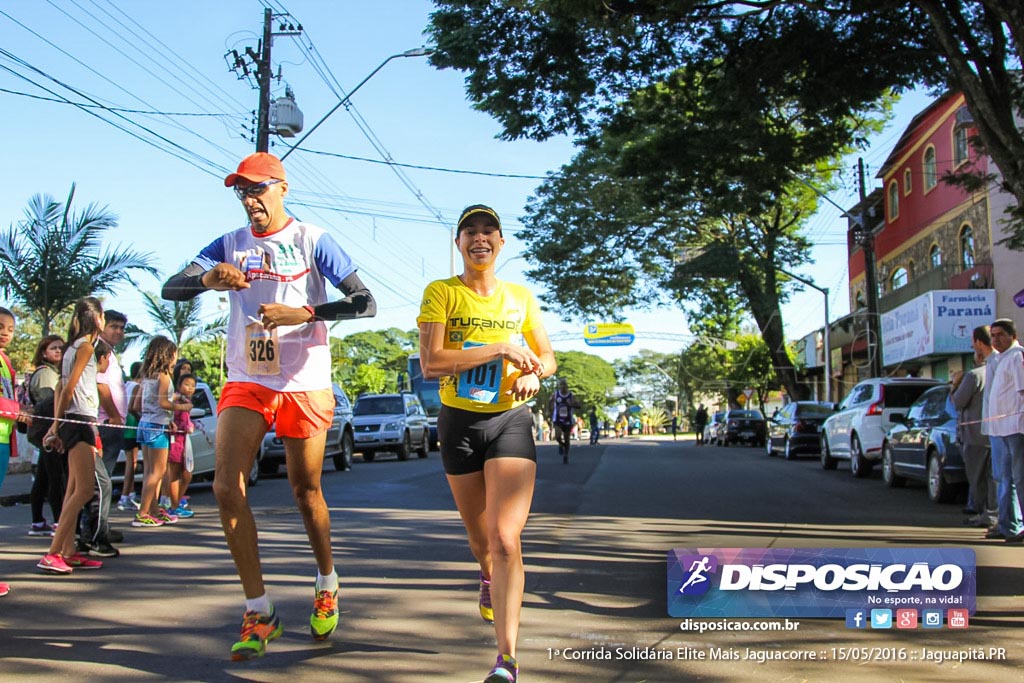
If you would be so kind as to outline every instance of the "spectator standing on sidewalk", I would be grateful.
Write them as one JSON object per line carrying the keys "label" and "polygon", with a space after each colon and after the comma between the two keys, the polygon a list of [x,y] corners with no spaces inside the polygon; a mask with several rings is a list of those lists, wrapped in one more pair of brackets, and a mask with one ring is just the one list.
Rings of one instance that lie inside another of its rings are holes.
{"label": "spectator standing on sidewalk", "polygon": [[595,445],[599,443],[600,429],[600,422],[597,414],[596,407],[592,407],[589,414],[590,445]]}
{"label": "spectator standing on sidewalk", "polygon": [[[15,422],[30,422],[30,414],[25,412],[16,397],[17,375],[9,358],[4,350],[13,339],[16,321],[14,315],[10,310],[0,307],[0,410],[3,414],[0,418],[0,488],[3,483],[11,457],[16,457],[16,446],[17,440],[14,434]],[[0,583],[0,596],[6,595],[11,591],[8,583]]]}
{"label": "spectator standing on sidewalk", "polygon": [[[43,515],[43,503],[48,500],[54,522],[59,519],[66,485],[66,465],[61,464],[62,455],[51,450],[47,451],[40,448],[30,493],[30,502],[32,521],[28,535],[51,537],[54,531]],[[52,398],[60,379],[59,365],[64,347],[63,338],[58,335],[47,335],[40,340],[33,358],[34,371],[30,377],[28,385],[29,402],[33,407],[48,398]]]}
{"label": "spectator standing on sidewalk", "polygon": [[[114,351],[109,356],[109,364],[106,371],[97,373],[96,380],[99,397],[98,429],[102,447],[102,459],[96,460],[97,497],[91,502],[83,522],[81,550],[98,557],[116,557],[120,553],[111,543],[122,538],[120,532],[114,532],[108,527],[112,495],[111,476],[119,455],[123,448],[125,419],[128,413],[126,391],[122,368]],[[127,319],[124,314],[115,310],[107,310],[105,314],[105,323],[99,337],[113,349],[124,341]]]}
{"label": "spectator standing on sidewalk", "polygon": [[54,421],[43,440],[44,447],[68,451],[68,483],[60,518],[48,552],[37,564],[40,569],[52,573],[67,574],[76,569],[98,569],[103,563],[91,559],[76,551],[74,536],[79,513],[92,496],[95,483],[98,434],[96,423],[99,405],[96,375],[101,367],[95,350],[106,343],[98,339],[104,325],[104,316],[100,301],[92,296],[77,300],[67,335],[68,342],[62,359],[60,388],[54,409]]}
{"label": "spectator standing on sidewalk", "polygon": [[990,334],[994,352],[989,357],[986,370],[983,404],[983,433],[990,436],[993,477],[997,483],[998,524],[986,534],[986,538],[1003,538],[1008,542],[1016,543],[1024,540],[1018,484],[1024,486],[1024,392],[1024,350],[1017,340],[1017,334],[1013,320],[999,319],[990,325]]}
{"label": "spectator standing on sidewalk", "polygon": [[137,427],[139,419],[139,413],[132,410],[136,391],[141,391],[140,377],[142,362],[137,360],[130,367],[129,381],[125,385],[125,391],[127,398],[128,413],[125,418],[126,428],[123,437],[123,448],[125,455],[125,474],[122,486],[122,493],[117,506],[120,511],[138,510],[141,498],[134,490],[137,459],[139,451],[139,444],[137,440]]}
{"label": "spectator standing on sidewalk", "polygon": [[704,431],[707,425],[709,417],[707,408],[701,403],[696,410],[693,421],[696,438],[696,445],[699,446],[704,445]]}
{"label": "spectator standing on sidewalk", "polygon": [[962,448],[962,454],[972,499],[975,503],[977,514],[968,520],[969,525],[988,528],[998,523],[998,514],[995,483],[992,478],[990,446],[989,439],[982,434],[981,425],[985,379],[985,364],[992,351],[990,331],[988,326],[980,326],[973,331],[972,345],[975,350],[975,368],[967,372],[956,373],[952,379],[951,399],[957,410],[958,426],[958,439]]}

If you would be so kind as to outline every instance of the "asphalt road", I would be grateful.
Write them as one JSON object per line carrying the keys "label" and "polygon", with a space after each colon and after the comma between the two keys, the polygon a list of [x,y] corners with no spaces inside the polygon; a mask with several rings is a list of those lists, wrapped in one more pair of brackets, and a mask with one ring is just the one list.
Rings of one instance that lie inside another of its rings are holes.
{"label": "asphalt road", "polygon": [[[541,681],[1002,681],[1023,679],[1024,547],[980,540],[980,531],[962,527],[960,505],[933,505],[919,486],[891,492],[879,479],[854,480],[845,467],[825,473],[814,459],[789,462],[750,448],[695,447],[692,441],[632,438],[573,447],[570,465],[563,465],[553,445],[540,448],[537,493],[524,541],[528,574],[519,654],[522,682]],[[342,585],[342,624],[330,642],[314,643],[307,634],[315,567],[285,477],[266,479],[249,493],[260,527],[262,555],[270,593],[284,622],[285,633],[260,661],[231,663],[227,651],[237,635],[243,597],[224,543],[209,485],[193,490],[194,518],[165,529],[131,529],[128,514],[114,512],[126,536],[121,555],[99,571],[49,577],[34,568],[48,541],[25,536],[30,516],[26,506],[0,508],[0,576],[14,587],[0,602],[0,680],[335,681],[339,682],[430,681],[462,683],[481,680],[495,659],[493,632],[476,614],[476,573],[435,452],[427,460],[356,462],[351,472],[337,473],[327,464],[323,484],[332,515],[335,554]],[[973,547],[978,556],[978,611],[967,630],[855,631],[836,620],[803,620],[794,632],[683,632],[666,610],[666,557],[674,547],[861,547]],[[1006,648],[1006,659],[942,663],[872,659],[758,662],[744,659],[748,650],[787,652],[859,647],[957,652],[979,646]],[[712,648],[738,653],[739,660],[680,659],[677,655],[706,657]],[[673,659],[646,659],[653,653],[673,653]]]}

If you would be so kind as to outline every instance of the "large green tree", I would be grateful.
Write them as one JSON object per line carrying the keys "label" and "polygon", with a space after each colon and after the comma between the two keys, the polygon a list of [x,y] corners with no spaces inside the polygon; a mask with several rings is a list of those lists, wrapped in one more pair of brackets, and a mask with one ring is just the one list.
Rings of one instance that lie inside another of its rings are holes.
{"label": "large green tree", "polygon": [[780,387],[772,365],[772,356],[761,335],[745,332],[734,336],[735,342],[727,347],[719,344],[709,344],[702,341],[693,343],[684,350],[678,359],[680,378],[692,397],[700,397],[710,395],[720,396],[728,405],[735,406],[739,403],[738,398],[746,388],[753,389],[756,395],[755,403],[763,407],[769,392]]}
{"label": "large green tree", "polygon": [[637,354],[615,362],[614,367],[619,385],[626,392],[621,398],[629,404],[646,400],[650,402],[660,401],[668,396],[676,396],[676,401],[680,400],[681,385],[679,376],[678,359],[676,355],[657,352],[642,348]]}
{"label": "large green tree", "polygon": [[[583,151],[559,173],[545,181],[528,207],[526,239],[528,257],[537,265],[528,275],[548,285],[548,297],[559,302],[562,312],[611,315],[625,307],[660,301],[686,301],[714,312],[709,304],[741,300],[761,331],[781,381],[793,396],[803,396],[784,336],[781,304],[786,297],[784,270],[797,268],[808,259],[808,244],[800,231],[816,209],[818,197],[805,179],[822,188],[831,185],[836,161],[884,122],[888,102],[863,101],[856,112],[808,110],[804,104],[803,86],[790,77],[760,75],[749,63],[712,61],[677,70],[664,82],[638,90],[609,117],[603,129],[585,140]],[[758,42],[758,36],[728,35],[730,40]]]}
{"label": "large green tree", "polygon": [[[437,0],[429,31],[438,49],[431,58],[435,66],[465,70],[468,95],[477,107],[500,120],[505,138],[531,137],[539,140],[561,133],[589,135],[637,88],[664,81],[680,66],[711,59],[744,64],[754,74],[777,74],[794,79],[806,110],[855,113],[864,101],[916,85],[963,91],[975,122],[977,141],[1000,167],[1004,188],[1017,198],[1012,246],[1024,247],[1024,134],[1014,118],[1024,112],[1024,88],[1015,73],[1024,58],[1024,7],[1019,0],[821,0],[775,0],[650,2],[631,0]],[[783,178],[769,175],[765,181],[779,183]],[[730,39],[745,34],[750,40]]]}
{"label": "large green tree", "polygon": [[117,217],[106,207],[91,203],[79,213],[73,210],[75,187],[73,183],[67,198],[63,203],[46,194],[35,195],[30,200],[22,219],[0,234],[0,290],[9,298],[22,304],[39,319],[42,335],[49,334],[56,315],[82,297],[114,292],[118,286],[126,283],[134,285],[133,273],[144,272],[157,275],[151,255],[126,248],[104,248],[101,243],[104,233],[117,225]]}
{"label": "large green tree", "polygon": [[[355,397],[360,391],[394,391],[397,387],[398,375],[406,372],[408,356],[418,349],[419,338],[417,330],[401,330],[396,328],[353,333],[342,338],[331,338],[331,350],[333,362],[333,378]],[[360,368],[373,368],[372,372]]]}

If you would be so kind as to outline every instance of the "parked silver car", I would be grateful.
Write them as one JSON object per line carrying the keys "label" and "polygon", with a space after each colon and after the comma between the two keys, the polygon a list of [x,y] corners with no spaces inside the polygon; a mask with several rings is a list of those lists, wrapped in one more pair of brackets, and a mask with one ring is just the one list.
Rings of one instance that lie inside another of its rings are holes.
{"label": "parked silver car", "polygon": [[[192,400],[193,408],[190,415],[196,429],[189,437],[193,455],[194,466],[192,474],[193,481],[212,480],[215,469],[215,439],[217,424],[217,401],[206,383],[198,382]],[[122,483],[124,478],[125,457],[123,451],[118,457],[111,479],[116,483]],[[260,470],[260,458],[258,453],[247,480],[249,486],[255,486],[258,482]],[[137,484],[141,486],[141,480],[143,469],[143,460],[140,453],[136,460],[136,466],[134,474]]]}
{"label": "parked silver car", "polygon": [[399,460],[406,460],[414,448],[420,458],[428,458],[429,442],[429,426],[427,416],[418,398],[413,394],[404,392],[397,394],[365,394],[358,398],[353,409],[353,423],[355,438],[355,451],[362,454],[365,462],[373,461],[378,451],[396,452]]}
{"label": "parked silver car", "polygon": [[[333,455],[333,464],[337,471],[350,471],[354,452],[354,434],[352,422],[352,406],[347,396],[339,385],[332,385],[335,401],[335,405],[332,423],[327,432],[324,457],[329,453]],[[275,474],[285,461],[285,451],[283,442],[272,427],[263,440],[261,448],[260,471],[264,474]]]}

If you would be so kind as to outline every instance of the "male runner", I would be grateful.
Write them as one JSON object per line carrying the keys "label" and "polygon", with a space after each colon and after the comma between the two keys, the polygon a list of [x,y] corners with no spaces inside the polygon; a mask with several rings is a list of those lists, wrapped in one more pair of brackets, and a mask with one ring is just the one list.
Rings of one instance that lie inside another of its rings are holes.
{"label": "male runner", "polygon": [[[171,300],[187,300],[206,290],[228,291],[231,306],[227,342],[228,379],[219,400],[214,488],[227,541],[247,599],[240,640],[231,647],[232,660],[246,660],[264,655],[266,643],[282,635],[282,625],[265,590],[259,555],[256,526],[246,495],[246,479],[265,433],[272,424],[285,446],[288,477],[316,559],[318,571],[310,630],[315,640],[327,639],[336,628],[338,583],[331,551],[329,513],[319,485],[326,433],[332,421],[334,401],[331,385],[331,362],[326,321],[374,316],[376,302],[357,274],[351,260],[327,231],[294,219],[285,212],[284,203],[289,187],[281,162],[273,155],[256,152],[242,160],[236,172],[227,176],[223,185],[233,188],[247,215],[250,224],[221,236],[206,246],[187,268],[164,283],[163,298]],[[342,291],[343,299],[327,302],[327,282]]]}

